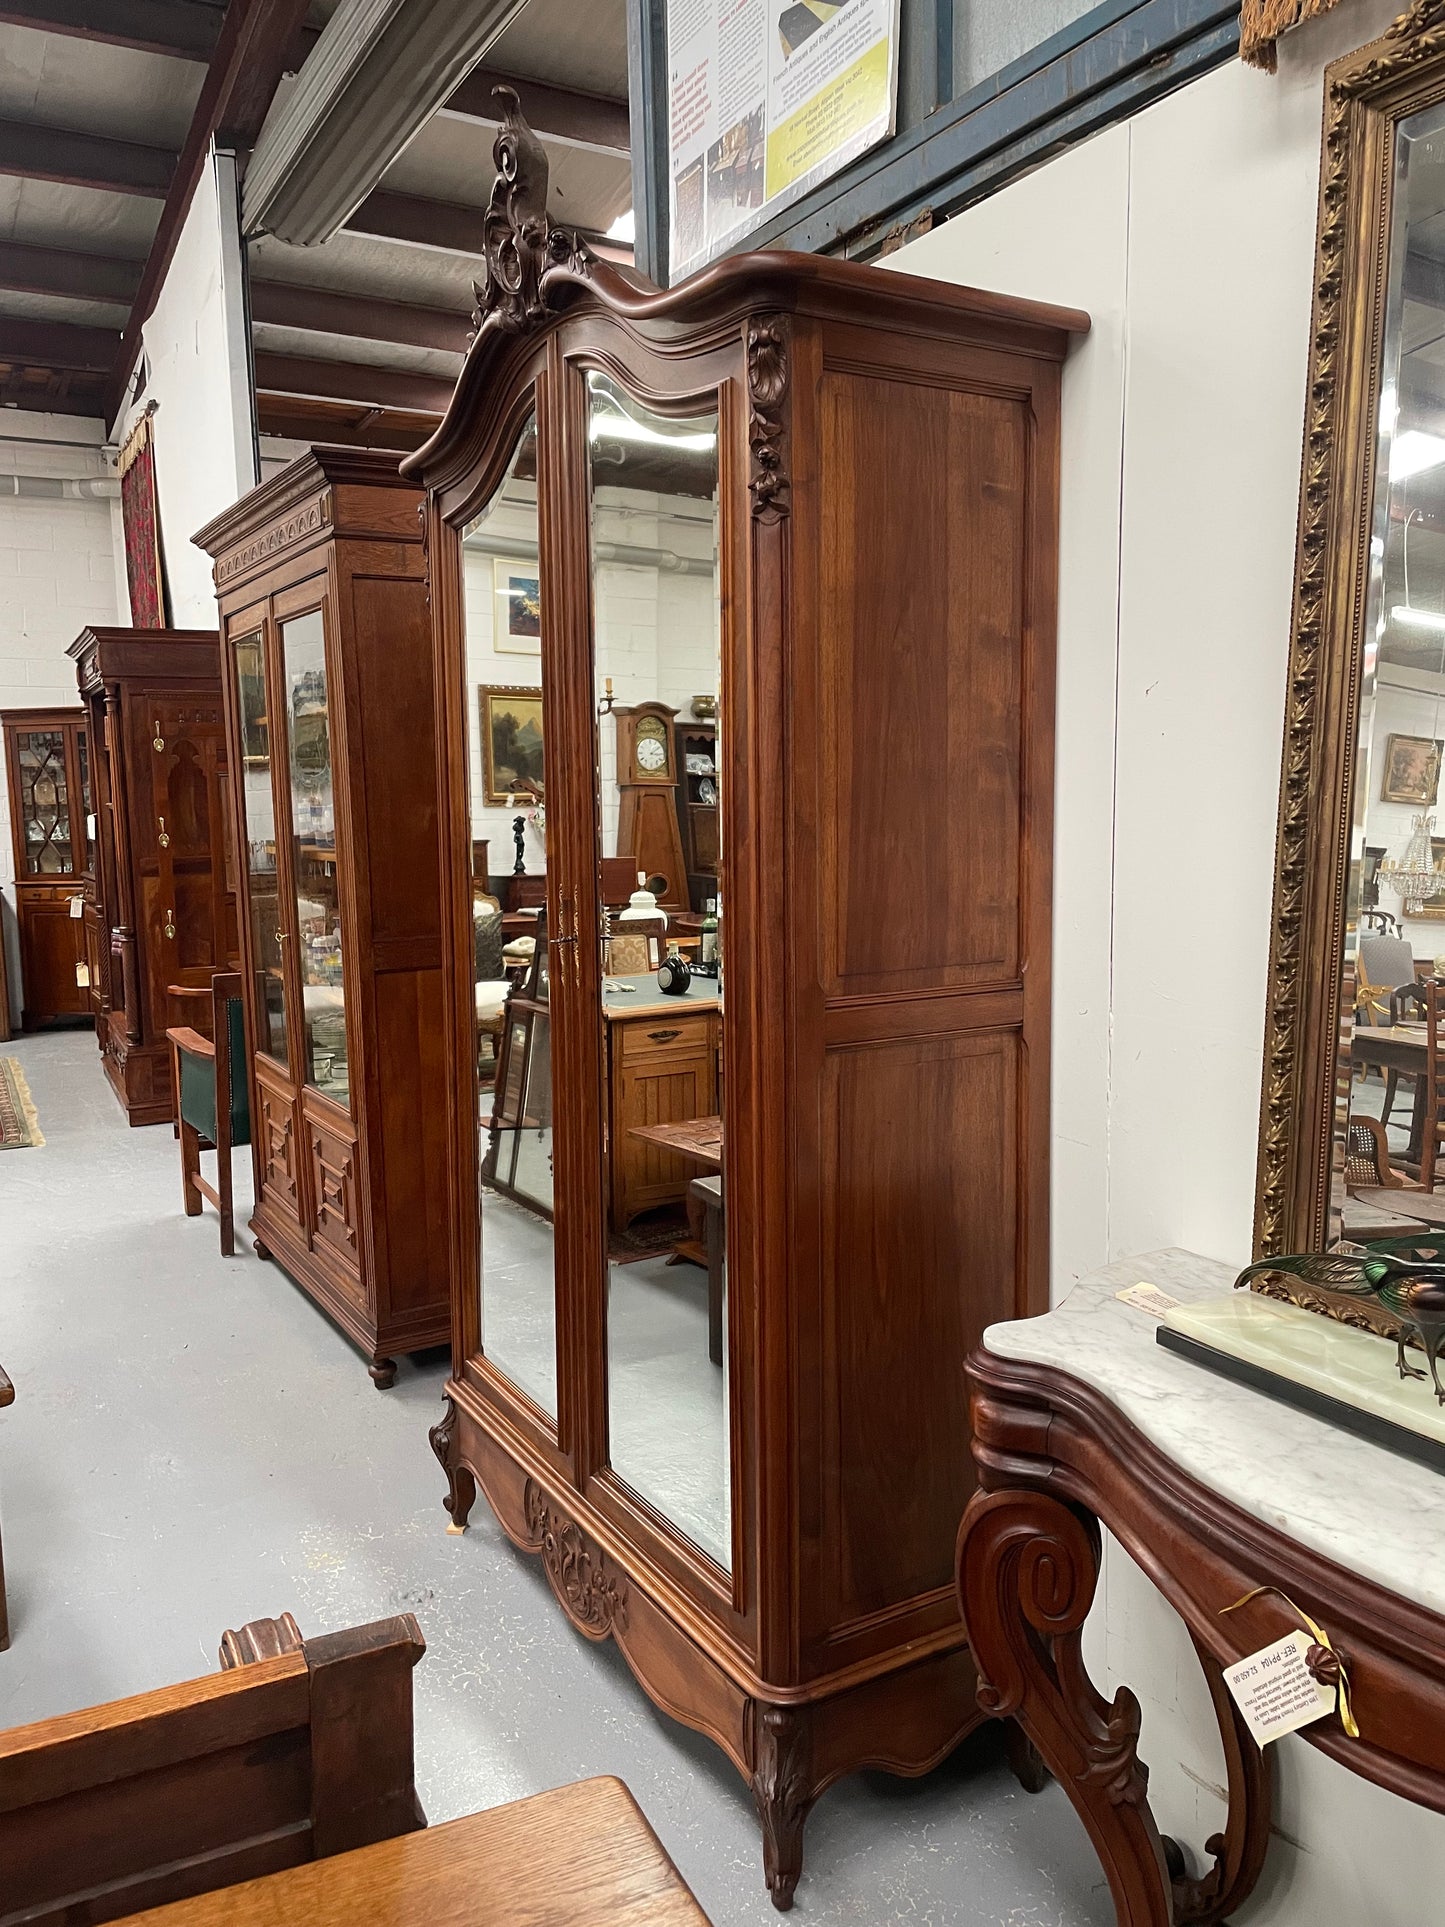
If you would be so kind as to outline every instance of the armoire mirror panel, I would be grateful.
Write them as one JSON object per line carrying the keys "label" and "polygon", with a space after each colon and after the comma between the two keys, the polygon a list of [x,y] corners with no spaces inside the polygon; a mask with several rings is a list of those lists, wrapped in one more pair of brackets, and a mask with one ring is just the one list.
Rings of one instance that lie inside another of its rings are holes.
{"label": "armoire mirror panel", "polygon": [[285,692],[295,918],[291,926],[297,948],[297,977],[301,991],[304,1032],[303,1080],[346,1110],[350,1091],[342,967],[343,933],[337,857],[332,747],[323,615],[317,608],[279,622],[283,688]]}
{"label": "armoire mirror panel", "polygon": [[[545,910],[535,909],[530,927],[504,944],[502,906],[474,874],[472,902],[476,1038],[479,1243],[482,1349],[489,1362],[555,1422],[558,1414],[549,970]],[[542,872],[546,861],[545,710],[541,655],[541,605],[535,415],[521,430],[503,481],[463,532],[464,601],[470,819],[473,846],[513,849],[514,824],[520,818],[529,871]]]}
{"label": "armoire mirror panel", "polygon": [[[722,1200],[722,979],[717,879],[694,911],[682,835],[690,795],[721,820],[716,724],[691,748],[677,719],[697,707],[714,715],[720,686],[718,416],[715,410],[663,416],[644,407],[611,376],[595,369],[588,376],[588,431],[600,855],[597,867],[608,1216],[607,1373],[609,1460],[618,1476],[721,1567],[732,1565],[728,1346]],[[685,948],[692,973],[681,995],[658,990],[660,955]],[[658,904],[616,902],[625,881],[651,893]]]}
{"label": "armoire mirror panel", "polygon": [[[1312,353],[1279,834],[1256,1226],[1260,1256],[1438,1231],[1445,1219],[1445,853],[1439,792],[1445,735],[1445,340],[1439,294],[1445,275],[1445,54],[1394,33],[1334,64],[1327,77]],[[1350,1308],[1270,1273],[1259,1285],[1333,1312]]]}
{"label": "armoire mirror panel", "polygon": [[233,644],[239,729],[242,751],[243,818],[246,832],[244,859],[247,873],[254,972],[253,1018],[257,1049],[284,1066],[287,1061],[287,1023],[280,951],[284,938],[280,915],[279,878],[271,764],[271,742],[267,708],[264,628],[258,627],[236,638]]}

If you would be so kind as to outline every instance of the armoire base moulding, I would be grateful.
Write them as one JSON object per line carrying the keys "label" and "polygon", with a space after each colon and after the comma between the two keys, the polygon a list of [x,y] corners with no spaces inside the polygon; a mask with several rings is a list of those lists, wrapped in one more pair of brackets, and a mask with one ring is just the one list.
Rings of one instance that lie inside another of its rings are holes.
{"label": "armoire base moulding", "polygon": [[[905,1662],[853,1668],[788,1689],[773,1688],[713,1633],[682,1592],[629,1548],[578,1493],[564,1492],[518,1434],[494,1437],[495,1414],[451,1380],[444,1414],[429,1436],[448,1480],[447,1511],[455,1529],[465,1530],[478,1487],[513,1545],[541,1559],[551,1589],[574,1628],[596,1643],[612,1637],[641,1685],[658,1709],[718,1743],[753,1791],[763,1837],[765,1878],[775,1907],[789,1910],[801,1871],[804,1826],[813,1804],[839,1778],[867,1767],[915,1778],[937,1766],[986,1718],[977,1705],[977,1672],[960,1626]],[[1030,1792],[1043,1784],[1026,1755],[1010,1745],[1010,1767]],[[695,1639],[677,1622],[685,1617],[698,1631]]]}
{"label": "armoire base moulding", "polygon": [[170,1122],[174,1117],[174,1101],[168,1044],[132,1043],[125,1033],[126,1013],[109,1010],[99,1019],[98,1030],[103,1069],[132,1128]]}

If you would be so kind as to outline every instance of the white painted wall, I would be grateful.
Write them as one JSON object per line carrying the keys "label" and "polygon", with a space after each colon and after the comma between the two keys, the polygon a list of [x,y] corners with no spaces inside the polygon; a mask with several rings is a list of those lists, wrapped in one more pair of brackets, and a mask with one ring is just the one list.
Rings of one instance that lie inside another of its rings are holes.
{"label": "white painted wall", "polygon": [[[58,706],[79,709],[74,666],[64,651],[85,626],[125,621],[128,612],[116,477],[101,421],[6,410],[0,417],[0,709]],[[6,946],[13,1019],[17,1022],[22,995],[14,916],[14,864],[7,780],[0,746],[0,921]]]}
{"label": "white painted wall", "polygon": [[236,215],[234,159],[213,150],[199,180],[162,292],[143,331],[146,383],[140,402],[130,401],[115,434],[120,443],[143,406],[154,400],[157,488],[162,542],[174,624],[180,627],[215,627],[217,618],[210,558],[190,541],[194,532],[252,488],[257,480],[244,320],[242,258]]}
{"label": "white painted wall", "polygon": [[[1274,843],[1299,481],[1325,62],[1380,33],[1397,9],[1391,0],[1343,0],[1337,11],[1287,36],[1275,78],[1229,64],[1057,160],[889,258],[889,266],[1088,309],[1095,325],[1064,371],[1055,912],[1053,1271],[1056,1298],[1088,1268],[1168,1243],[1243,1262],[1250,1249]],[[1279,1834],[1256,1898],[1233,1917],[1244,1927],[1415,1927],[1436,1917],[1445,1820],[1376,1791],[1292,1738],[1279,1747]],[[1111,1542],[1089,1635],[1090,1665],[1140,1693],[1152,1795],[1162,1826],[1197,1847],[1222,1824],[1222,1758],[1189,1640],[1137,1567]]]}

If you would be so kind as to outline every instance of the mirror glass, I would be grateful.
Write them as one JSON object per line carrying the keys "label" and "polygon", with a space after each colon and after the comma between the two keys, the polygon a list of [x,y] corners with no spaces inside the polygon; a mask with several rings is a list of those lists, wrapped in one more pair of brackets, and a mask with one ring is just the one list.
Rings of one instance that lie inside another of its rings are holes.
{"label": "mirror glass", "polygon": [[1420,1222],[1445,1225],[1445,1155],[1437,1177],[1427,1150],[1426,985],[1445,976],[1445,810],[1439,793],[1445,741],[1445,107],[1435,105],[1401,122],[1396,134],[1394,195],[1361,697],[1356,748],[1343,1010],[1350,1064],[1339,1079],[1330,1238],[1411,1235]]}
{"label": "mirror glass", "polygon": [[257,1048],[284,1066],[287,1062],[287,1045],[278,868],[263,632],[258,629],[235,640],[234,655],[242,752],[242,784],[252,943],[255,977],[253,1013]]}
{"label": "mirror glass", "polygon": [[483,510],[463,531],[466,709],[468,722],[479,1185],[482,1347],[490,1362],[555,1421],[557,1406],[550,1029],[546,915],[546,815],[535,417],[522,431],[505,478]]}
{"label": "mirror glass", "polygon": [[286,710],[295,917],[291,932],[304,1024],[302,1076],[308,1083],[344,1108],[349,1105],[349,1078],[342,964],[343,935],[337,859],[331,733],[323,617],[314,609],[280,624],[283,682]]}
{"label": "mirror glass", "polygon": [[[717,414],[662,417],[641,406],[608,376],[589,374],[589,443],[600,849],[598,867],[608,1211],[608,1381],[610,1461],[617,1474],[719,1565],[731,1566],[729,1382],[723,1225],[721,797]],[[658,966],[675,955],[688,967],[680,995],[660,989]]]}

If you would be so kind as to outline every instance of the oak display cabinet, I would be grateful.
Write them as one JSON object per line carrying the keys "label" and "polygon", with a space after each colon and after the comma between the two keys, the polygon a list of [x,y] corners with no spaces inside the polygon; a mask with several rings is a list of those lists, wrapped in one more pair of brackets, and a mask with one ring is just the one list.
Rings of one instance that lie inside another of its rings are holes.
{"label": "oak display cabinet", "polygon": [[93,850],[87,826],[92,803],[87,735],[83,709],[35,709],[0,711],[8,785],[20,961],[21,1026],[25,1030],[60,1019],[78,1019],[92,1013],[91,990],[87,982],[86,903],[93,900]]}
{"label": "oak display cabinet", "polygon": [[132,1126],[169,1122],[176,1114],[167,1026],[192,1019],[167,996],[170,986],[208,989],[213,973],[237,968],[237,908],[228,852],[229,778],[221,697],[219,646],[215,630],[91,628],[84,629],[69,647],[85,712],[95,810],[94,864],[81,921],[88,984],[104,1071]]}
{"label": "oak display cabinet", "polygon": [[444,1343],[449,1324],[436,789],[432,676],[418,490],[400,479],[391,456],[320,447],[292,462],[193,538],[212,556],[220,611],[228,737],[234,764],[256,1205],[251,1225],[260,1257],[273,1257],[362,1350],[378,1388],[394,1383],[397,1355]]}
{"label": "oak display cabinet", "polygon": [[[546,159],[512,104],[498,139],[477,330],[442,427],[403,469],[426,488],[441,759],[455,1318],[446,1410],[433,1433],[454,1524],[464,1524],[479,1484],[513,1542],[539,1556],[559,1605],[588,1639],[614,1638],[657,1705],[715,1740],[753,1788],[773,1901],[791,1904],[809,1807],[837,1777],[866,1765],[921,1774],[983,1718],[951,1583],[955,1534],[973,1485],[964,1361],[991,1322],[1046,1309],[1054,649],[1060,364],[1085,315],[816,256],[742,254],[662,293],[615,272],[546,218]],[[538,560],[545,745],[551,1097],[532,1096],[530,1156],[546,1173],[546,1215],[482,1182],[492,1093],[477,1086],[470,864],[476,742],[462,543]],[[639,780],[634,718],[658,717],[657,788],[677,837],[674,711],[698,689],[719,696],[714,749],[722,972],[618,1029],[615,1003],[644,1005],[603,971],[603,871]],[[681,1258],[679,1215],[713,1104],[721,1106],[724,1344],[709,1358],[708,1273]],[[655,1159],[635,1223],[609,1223],[609,1148],[618,1133],[644,1131]],[[721,1028],[721,1077],[698,1056],[669,1078],[701,1009]]]}

